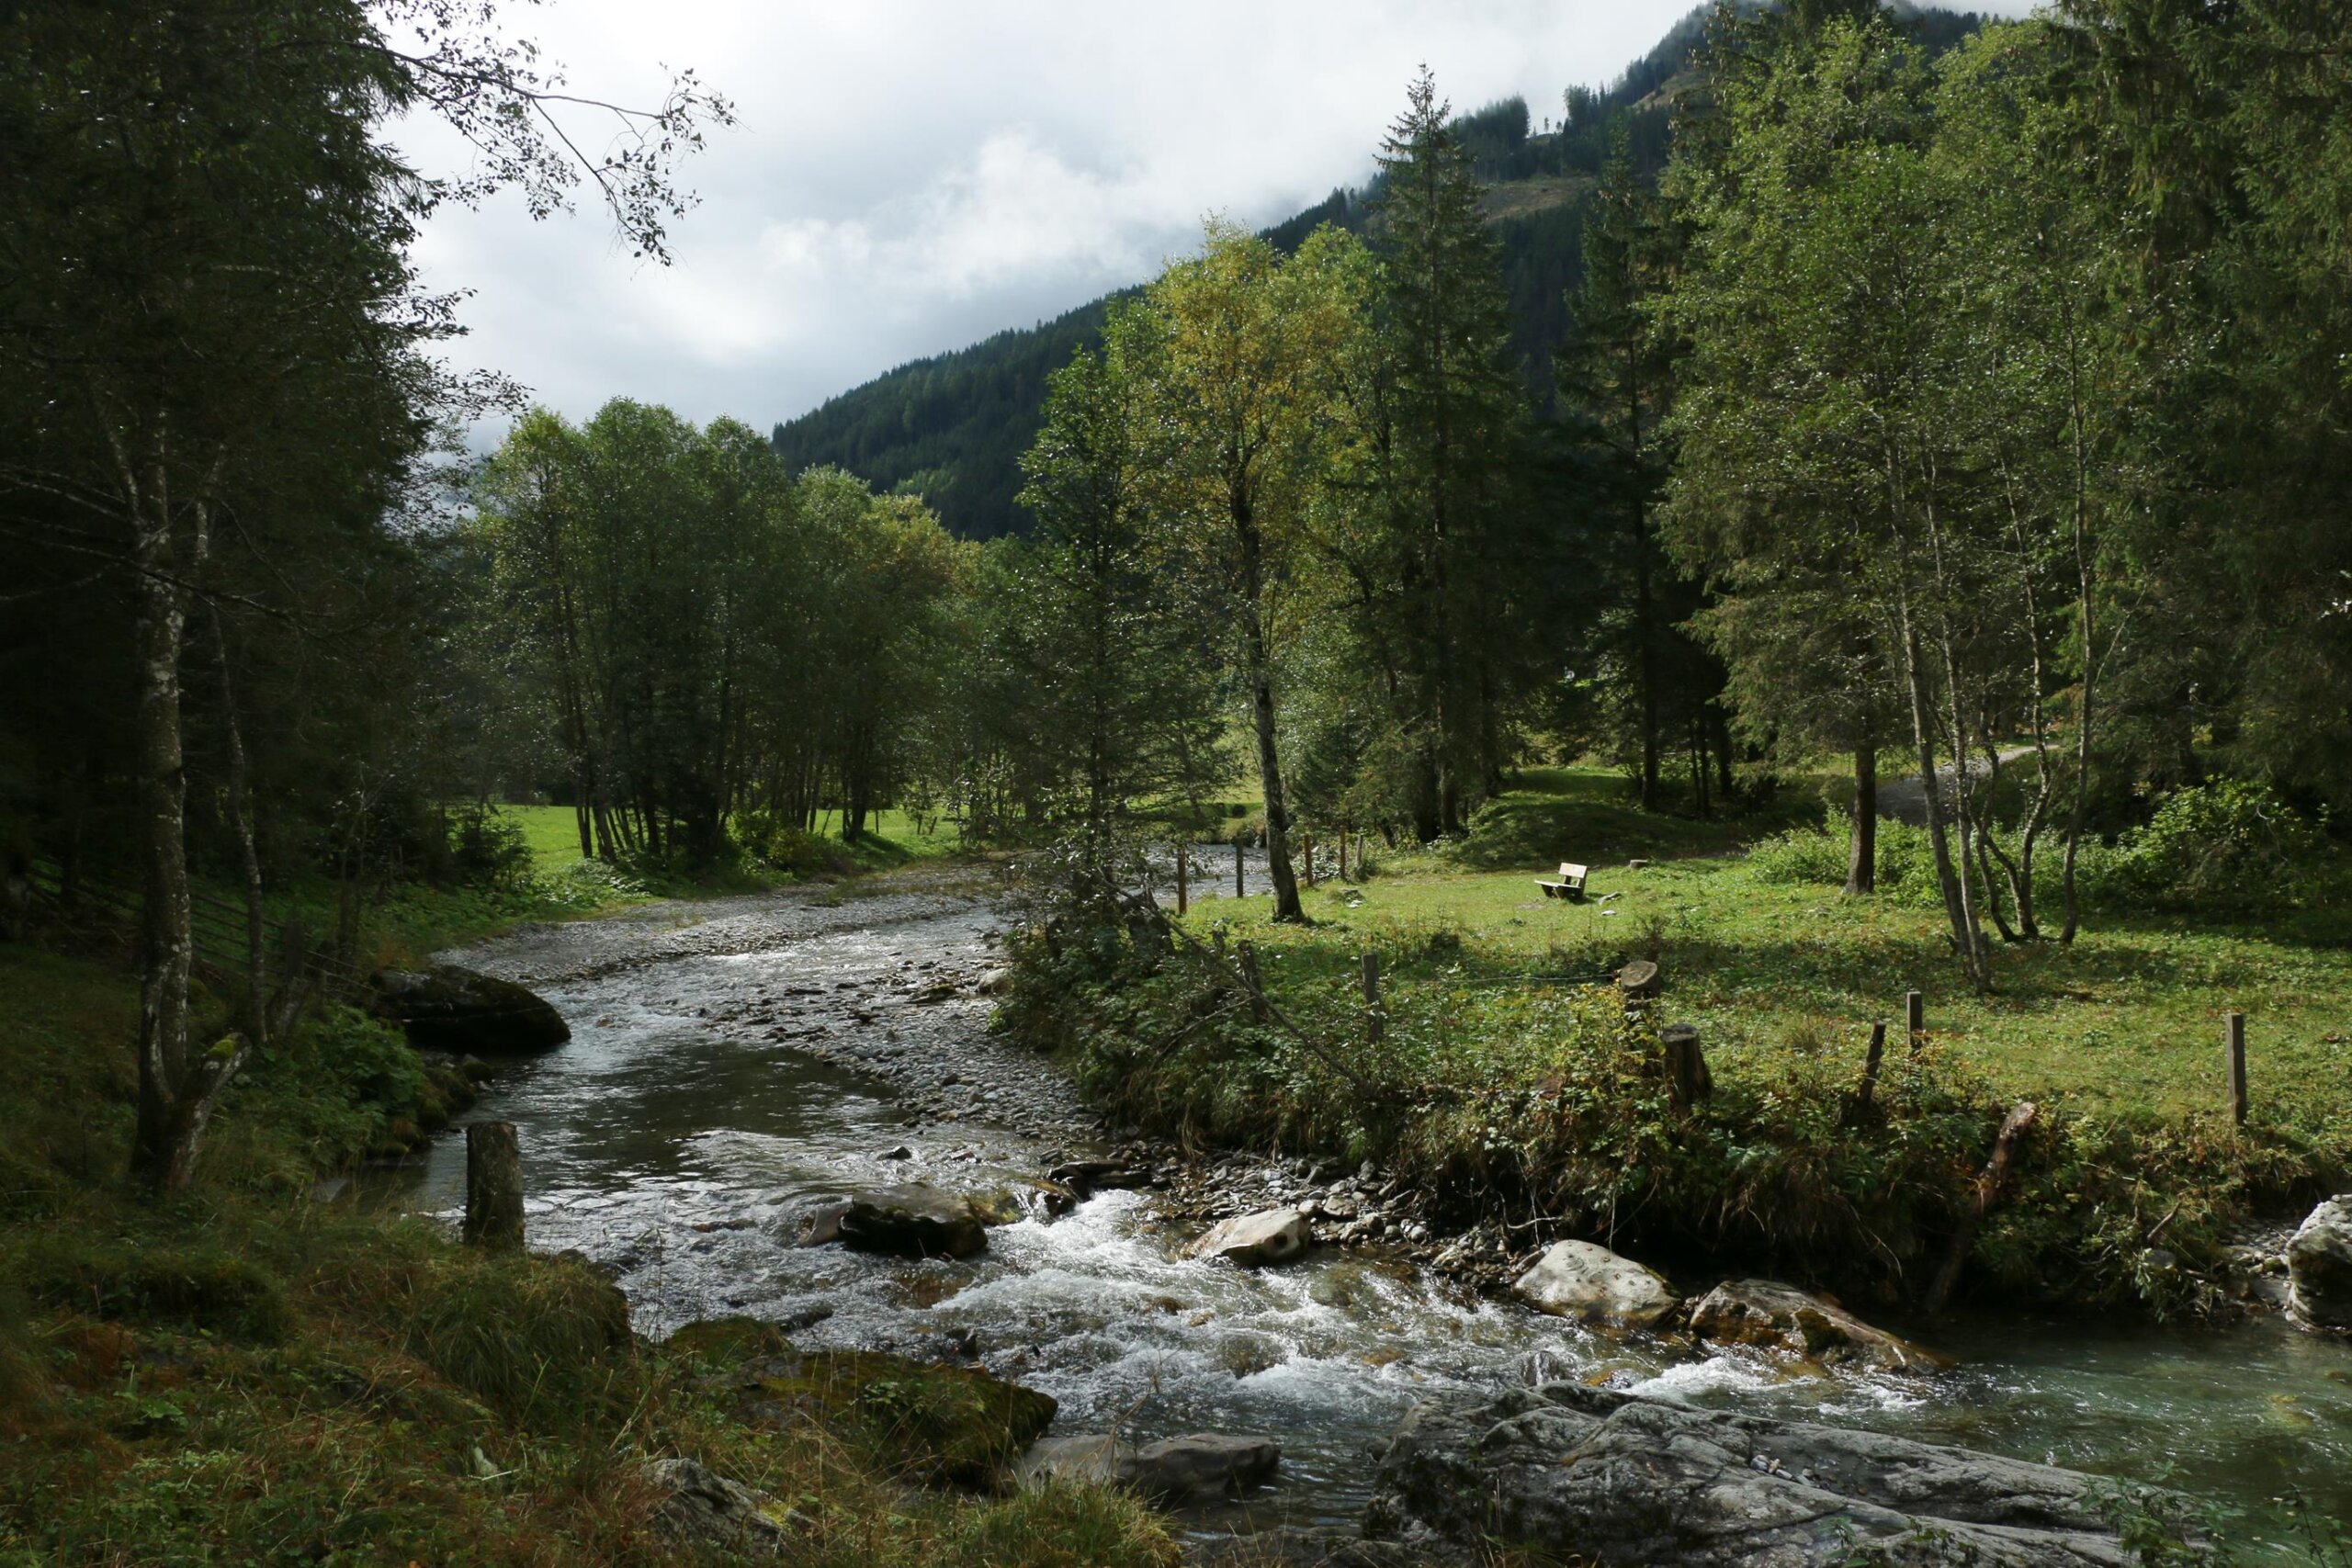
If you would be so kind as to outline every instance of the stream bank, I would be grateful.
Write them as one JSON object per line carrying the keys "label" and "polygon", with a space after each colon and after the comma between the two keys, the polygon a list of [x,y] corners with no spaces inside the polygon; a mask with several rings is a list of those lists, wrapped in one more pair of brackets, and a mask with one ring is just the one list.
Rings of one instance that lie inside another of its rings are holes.
{"label": "stream bank", "polygon": [[[1425,1398],[1475,1402],[1551,1379],[1675,1396],[1703,1407],[1833,1422],[2187,1489],[2245,1511],[2266,1541],[2291,1529],[2282,1497],[2352,1513],[2352,1363],[2341,1348],[2260,1322],[2226,1332],[2096,1325],[2055,1317],[1953,1318],[1927,1337],[1959,1365],[1932,1376],[1807,1371],[1751,1351],[1699,1354],[1673,1336],[1613,1336],[1535,1314],[1415,1260],[1446,1246],[1382,1173],[1230,1156],[1208,1163],[1104,1124],[1056,1069],[988,1027],[1005,923],[987,883],[935,877],[923,882],[654,908],[589,924],[526,930],[459,956],[548,995],[573,1022],[573,1043],[499,1078],[473,1115],[515,1122],[522,1134],[535,1249],[576,1248],[617,1275],[641,1332],[658,1337],[691,1320],[740,1313],[785,1325],[804,1350],[881,1349],[983,1367],[1054,1396],[1057,1434],[1116,1430],[1138,1442],[1204,1430],[1276,1437],[1283,1457],[1272,1487],[1186,1517],[1202,1539],[1266,1527],[1350,1532],[1374,1488],[1371,1454]],[[959,1191],[1016,1186],[1089,1156],[1129,1166],[1136,1187],[1101,1191],[1066,1215],[1032,1214],[993,1230],[980,1258],[910,1261],[797,1245],[803,1217],[855,1190],[919,1179]],[[1250,1272],[1182,1256],[1207,1219],[1309,1195],[1357,1239],[1281,1268]],[[406,1201],[437,1212],[456,1205],[463,1154],[447,1139],[406,1174]]]}

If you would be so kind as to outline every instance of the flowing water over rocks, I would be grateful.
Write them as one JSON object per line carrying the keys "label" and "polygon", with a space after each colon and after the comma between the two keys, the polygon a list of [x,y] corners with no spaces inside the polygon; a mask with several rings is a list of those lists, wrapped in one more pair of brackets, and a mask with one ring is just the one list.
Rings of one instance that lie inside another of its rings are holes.
{"label": "flowing water over rocks", "polygon": [[[1541,1314],[1379,1248],[1321,1247],[1297,1262],[1254,1269],[1185,1255],[1207,1217],[1295,1201],[1311,1174],[1294,1166],[1232,1160],[1209,1172],[1180,1168],[1171,1150],[1121,1145],[1050,1065],[987,1028],[1005,914],[987,881],[935,874],[882,885],[650,907],[601,921],[529,928],[452,957],[544,993],[572,1024],[570,1044],[504,1071],[471,1115],[515,1122],[523,1145],[532,1247],[578,1250],[616,1272],[640,1331],[658,1337],[695,1318],[739,1312],[780,1323],[804,1348],[877,1348],[980,1365],[1059,1400],[1057,1435],[1113,1431],[1134,1446],[1199,1431],[1273,1437],[1283,1450],[1275,1483],[1246,1499],[1187,1511],[1201,1532],[1283,1525],[1349,1532],[1374,1487],[1373,1454],[1422,1399],[1478,1400],[1556,1379],[1792,1419],[1837,1422],[2186,1489],[2249,1510],[2245,1537],[2280,1537],[2279,1499],[2297,1493],[2325,1516],[2352,1511],[2352,1351],[2265,1320],[2233,1332],[2091,1329],[2079,1323],[1954,1322],[1923,1337],[1961,1365],[1931,1376],[1854,1369],[1804,1376],[1759,1350],[1702,1354],[1672,1337],[1611,1335]],[[803,1219],[856,1190],[911,1183],[1015,1201],[977,1258],[906,1259],[797,1243]],[[463,1139],[444,1137],[409,1175],[408,1202],[449,1213],[460,1203]],[[1034,1185],[1056,1167],[1090,1158],[1133,1169],[1065,1214],[1050,1214]],[[1343,1179],[1317,1228],[1372,1236],[1394,1224],[1346,1220],[1380,1185],[1316,1172],[1318,1192]]]}

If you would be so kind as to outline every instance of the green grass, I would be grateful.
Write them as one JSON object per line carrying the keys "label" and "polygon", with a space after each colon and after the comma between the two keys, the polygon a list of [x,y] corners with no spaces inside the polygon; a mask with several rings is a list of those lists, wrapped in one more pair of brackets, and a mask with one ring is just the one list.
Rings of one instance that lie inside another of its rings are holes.
{"label": "green grass", "polygon": [[[1507,872],[1374,878],[1351,890],[1326,885],[1310,897],[1309,912],[1321,927],[1308,941],[1411,953],[1431,928],[1457,931],[1495,968],[1598,967],[1620,953],[1660,962],[1669,1018],[1700,1024],[1711,1055],[1804,1037],[1841,1044],[1859,1062],[1871,1022],[1885,1020],[1900,1031],[1906,991],[1923,990],[1934,1038],[2006,1089],[2021,1096],[2064,1094],[2123,1111],[2211,1119],[2223,1107],[2220,1049],[2225,1013],[2245,1011],[2256,1111],[2306,1119],[2352,1071],[2352,951],[2298,936],[2292,921],[2216,925],[2167,915],[2095,914],[2071,947],[2046,941],[1996,952],[1996,991],[1979,997],[1964,984],[1951,957],[1942,911],[1841,895],[1835,888],[1769,884],[1736,856],[1659,862],[1634,873],[1614,857],[1594,866],[1585,904],[1544,899],[1532,883],[1540,863]],[[1230,912],[1204,903],[1201,920]]]}

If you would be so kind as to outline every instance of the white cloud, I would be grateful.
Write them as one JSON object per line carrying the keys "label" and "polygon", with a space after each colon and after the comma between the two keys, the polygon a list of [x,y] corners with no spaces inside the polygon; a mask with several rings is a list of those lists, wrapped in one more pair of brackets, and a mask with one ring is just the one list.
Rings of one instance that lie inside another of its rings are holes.
{"label": "white cloud", "polygon": [[[537,39],[580,90],[630,102],[656,98],[672,66],[690,66],[738,104],[741,125],[718,133],[684,172],[701,205],[673,227],[674,267],[644,266],[616,248],[597,211],[535,225],[514,201],[435,217],[418,252],[431,284],[473,288],[457,359],[502,368],[574,416],[622,394],[667,402],[696,421],[729,412],[764,428],[909,358],[955,348],[1139,280],[1193,241],[1205,213],[1268,223],[1366,176],[1379,135],[1421,62],[1460,108],[1521,93],[1537,117],[1555,113],[1563,86],[1607,82],[1653,44],[1693,0],[1512,0],[1431,5],[1334,0],[1196,0],[1173,7],[1017,0],[963,6],[946,0],[564,0],[543,10],[510,6],[508,24]],[[437,126],[410,125],[401,138],[429,168],[462,164],[462,152]]]}

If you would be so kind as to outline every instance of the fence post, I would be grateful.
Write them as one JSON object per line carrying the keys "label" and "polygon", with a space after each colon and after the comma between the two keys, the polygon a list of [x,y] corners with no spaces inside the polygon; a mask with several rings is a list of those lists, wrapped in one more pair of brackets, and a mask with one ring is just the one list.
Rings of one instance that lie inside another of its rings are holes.
{"label": "fence post", "polygon": [[1926,1030],[1923,993],[1917,989],[1906,992],[1905,1006],[1906,1025],[1911,1054],[1916,1056],[1923,1047]]}
{"label": "fence post", "polygon": [[2233,1123],[2241,1126],[2245,1122],[2248,1107],[2245,1043],[2245,1018],[2244,1012],[2233,1010],[2227,1016],[2225,1041],[2227,1082]]}
{"label": "fence post", "polygon": [[1234,844],[1235,896],[1238,899],[1245,896],[1244,863],[1244,852],[1242,844],[1237,840]]}
{"label": "fence post", "polygon": [[517,1131],[510,1122],[481,1122],[467,1127],[466,1206],[462,1235],[468,1244],[493,1250],[520,1250],[524,1244],[524,1194]]}
{"label": "fence post", "polygon": [[1362,956],[1362,988],[1366,1010],[1368,1038],[1376,1045],[1383,1038],[1385,1021],[1380,994],[1380,964],[1376,953],[1367,951]]}
{"label": "fence post", "polygon": [[1182,916],[1187,912],[1188,904],[1187,857],[1186,846],[1180,839],[1175,846],[1176,902],[1178,914]]}

